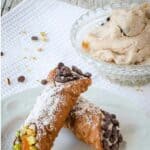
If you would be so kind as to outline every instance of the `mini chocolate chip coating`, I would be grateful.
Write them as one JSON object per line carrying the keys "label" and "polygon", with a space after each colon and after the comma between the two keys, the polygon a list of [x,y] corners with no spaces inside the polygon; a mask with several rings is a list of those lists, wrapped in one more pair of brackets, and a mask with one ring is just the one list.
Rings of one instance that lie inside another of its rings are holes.
{"label": "mini chocolate chip coating", "polygon": [[102,132],[101,135],[103,143],[103,146],[104,150],[119,150],[119,145],[123,140],[121,133],[120,135],[119,123],[116,117],[117,116],[113,114],[109,114],[108,112],[101,110],[102,114],[102,123],[101,128]]}
{"label": "mini chocolate chip coating", "polygon": [[77,73],[81,75],[83,74],[81,70],[75,66],[72,66],[72,70]]}
{"label": "mini chocolate chip coating", "polygon": [[89,78],[90,76],[91,78],[92,74],[88,72],[82,75],[84,75],[84,76]]}
{"label": "mini chocolate chip coating", "polygon": [[72,66],[71,70],[69,67],[68,67],[63,64],[65,63],[60,62],[57,67],[56,69],[56,73],[55,80],[57,82],[63,83],[75,80],[77,80],[82,77],[88,77],[88,79],[91,75],[90,73],[88,74],[83,74],[81,70],[77,67],[76,66]]}

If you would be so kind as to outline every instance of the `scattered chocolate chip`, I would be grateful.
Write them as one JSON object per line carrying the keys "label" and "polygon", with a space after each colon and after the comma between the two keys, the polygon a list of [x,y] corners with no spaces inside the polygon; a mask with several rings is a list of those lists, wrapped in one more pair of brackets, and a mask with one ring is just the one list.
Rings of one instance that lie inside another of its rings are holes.
{"label": "scattered chocolate chip", "polygon": [[93,75],[91,73],[87,72],[88,73],[83,74],[84,76],[89,78]]}
{"label": "scattered chocolate chip", "polygon": [[101,26],[104,26],[104,23],[101,23]]}
{"label": "scattered chocolate chip", "polygon": [[60,69],[63,65],[64,67],[64,63],[60,62],[58,65],[58,69]]}
{"label": "scattered chocolate chip", "polygon": [[33,36],[30,38],[34,41],[37,41],[39,38],[37,36]]}
{"label": "scattered chocolate chip", "polygon": [[4,52],[1,51],[1,56],[4,56]]}
{"label": "scattered chocolate chip", "polygon": [[107,17],[106,20],[108,23],[110,21],[110,17]]}
{"label": "scattered chocolate chip", "polygon": [[24,82],[25,81],[25,77],[23,76],[19,76],[17,80],[19,81],[17,82]]}
{"label": "scattered chocolate chip", "polygon": [[102,141],[104,149],[105,150],[110,150],[108,142],[105,140]]}
{"label": "scattered chocolate chip", "polygon": [[43,85],[45,85],[49,82],[45,79],[44,79],[40,81],[42,82],[40,83]]}
{"label": "scattered chocolate chip", "polygon": [[77,67],[76,66],[72,66],[72,70],[77,73],[81,75],[83,74],[81,70]]}

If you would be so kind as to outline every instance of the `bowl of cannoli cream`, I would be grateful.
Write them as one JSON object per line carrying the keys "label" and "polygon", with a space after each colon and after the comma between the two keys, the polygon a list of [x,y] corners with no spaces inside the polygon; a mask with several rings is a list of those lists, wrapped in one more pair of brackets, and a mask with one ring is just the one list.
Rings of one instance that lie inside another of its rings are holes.
{"label": "bowl of cannoli cream", "polygon": [[146,3],[130,5],[123,5],[119,4],[112,8],[108,6],[104,8],[100,8],[96,10],[88,12],[80,17],[74,24],[71,31],[71,38],[72,44],[80,55],[90,64],[97,68],[96,69],[98,74],[110,80],[121,84],[128,85],[142,85],[150,82],[150,3]]}

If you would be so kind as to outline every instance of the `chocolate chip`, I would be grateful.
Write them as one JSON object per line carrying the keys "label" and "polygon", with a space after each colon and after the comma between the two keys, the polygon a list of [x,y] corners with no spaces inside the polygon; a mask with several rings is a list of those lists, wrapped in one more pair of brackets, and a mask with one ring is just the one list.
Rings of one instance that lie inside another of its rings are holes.
{"label": "chocolate chip", "polygon": [[42,82],[40,83],[43,85],[45,85],[49,82],[45,79],[44,79],[40,81]]}
{"label": "chocolate chip", "polygon": [[118,131],[115,126],[113,126],[112,131],[112,135],[115,137],[117,137],[118,133]]}
{"label": "chocolate chip", "polygon": [[106,130],[103,135],[104,138],[109,138],[111,135],[111,130]]}
{"label": "chocolate chip", "polygon": [[102,141],[104,150],[110,150],[108,142],[105,140]]}
{"label": "chocolate chip", "polygon": [[111,135],[109,139],[110,142],[113,143],[115,142],[116,138],[114,135]]}
{"label": "chocolate chip", "polygon": [[119,144],[120,143],[123,141],[123,138],[121,134],[120,133],[118,140]]}
{"label": "chocolate chip", "polygon": [[112,119],[112,123],[116,126],[119,126],[119,124],[118,120],[114,119]]}
{"label": "chocolate chip", "polygon": [[70,68],[66,66],[62,66],[60,69],[59,75],[61,76],[68,77],[66,76],[71,76],[72,74]]}
{"label": "chocolate chip", "polygon": [[58,65],[58,69],[60,69],[63,65],[64,67],[64,63],[60,62]]}
{"label": "chocolate chip", "polygon": [[23,76],[19,76],[17,80],[19,81],[17,82],[24,82],[25,81],[25,77]]}
{"label": "chocolate chip", "polygon": [[103,120],[107,126],[110,124],[111,124],[111,119],[109,117],[105,116],[105,118]]}
{"label": "chocolate chip", "polygon": [[108,129],[108,125],[107,124],[103,124],[101,127],[102,130],[106,131]]}
{"label": "chocolate chip", "polygon": [[39,38],[37,36],[33,36],[30,38],[34,41],[37,41]]}
{"label": "chocolate chip", "polygon": [[101,26],[105,25],[103,24],[105,23],[101,23]]}
{"label": "chocolate chip", "polygon": [[116,115],[115,114],[111,114],[111,117],[114,119],[116,119]]}
{"label": "chocolate chip", "polygon": [[76,66],[72,66],[72,70],[77,73],[81,75],[83,74],[81,70],[77,67]]}
{"label": "chocolate chip", "polygon": [[1,50],[1,56],[4,56],[4,54]]}
{"label": "chocolate chip", "polygon": [[107,17],[106,20],[108,23],[110,21],[110,17]]}
{"label": "chocolate chip", "polygon": [[117,144],[113,144],[110,149],[113,150],[118,150],[119,149],[119,145],[116,143]]}
{"label": "chocolate chip", "polygon": [[88,73],[83,74],[84,76],[89,78],[93,75],[91,73],[87,72]]}

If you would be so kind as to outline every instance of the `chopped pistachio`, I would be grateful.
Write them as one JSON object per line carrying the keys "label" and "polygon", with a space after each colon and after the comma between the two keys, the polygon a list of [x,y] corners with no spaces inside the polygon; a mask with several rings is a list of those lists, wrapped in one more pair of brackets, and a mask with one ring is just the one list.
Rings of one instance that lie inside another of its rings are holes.
{"label": "chopped pistachio", "polygon": [[21,144],[16,144],[13,146],[13,150],[21,150]]}
{"label": "chopped pistachio", "polygon": [[40,32],[40,35],[43,36],[47,36],[47,33],[45,32]]}
{"label": "chopped pistachio", "polygon": [[47,42],[48,40],[49,39],[45,36],[42,36],[40,37],[41,41]]}
{"label": "chopped pistachio", "polygon": [[16,134],[17,137],[21,136],[20,135],[20,131],[17,131]]}

